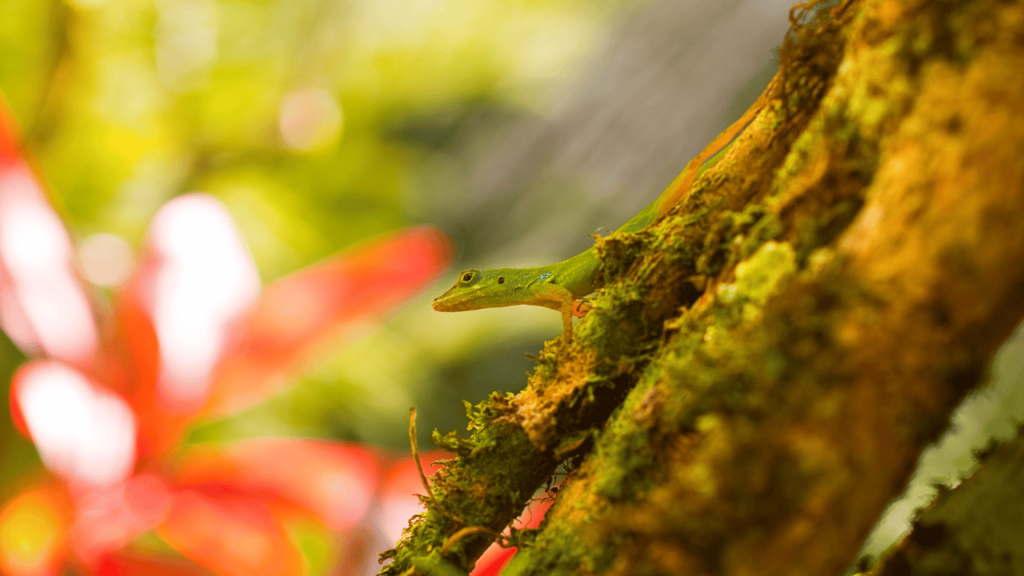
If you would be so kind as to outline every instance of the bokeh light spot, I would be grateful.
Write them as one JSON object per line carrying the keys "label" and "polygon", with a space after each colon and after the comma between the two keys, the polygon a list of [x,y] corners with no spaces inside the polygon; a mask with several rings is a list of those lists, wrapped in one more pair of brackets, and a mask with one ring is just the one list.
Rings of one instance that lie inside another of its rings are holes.
{"label": "bokeh light spot", "polygon": [[289,93],[284,99],[281,106],[278,120],[281,137],[287,147],[301,151],[309,151],[325,147],[336,140],[341,131],[343,118],[340,106],[331,94],[321,88],[303,88]]}
{"label": "bokeh light spot", "polygon": [[0,566],[5,574],[16,576],[55,573],[57,567],[66,521],[65,516],[50,492],[44,489],[35,489],[21,494],[7,504],[0,514]]}
{"label": "bokeh light spot", "polygon": [[200,83],[218,58],[217,42],[218,28],[216,3],[211,0],[158,0],[156,3],[159,15],[155,36],[156,62],[159,75],[167,87],[176,90],[186,90]]}
{"label": "bokeh light spot", "polygon": [[132,268],[132,250],[128,243],[118,236],[102,233],[92,235],[86,238],[79,244],[78,254],[82,275],[90,282],[99,286],[116,286],[121,284],[128,278]]}

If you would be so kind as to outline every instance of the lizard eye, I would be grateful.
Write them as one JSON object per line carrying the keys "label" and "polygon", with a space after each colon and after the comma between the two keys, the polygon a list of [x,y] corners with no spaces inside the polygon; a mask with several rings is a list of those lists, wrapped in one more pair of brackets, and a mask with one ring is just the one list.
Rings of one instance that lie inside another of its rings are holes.
{"label": "lizard eye", "polygon": [[472,283],[476,280],[478,275],[478,271],[474,270],[469,270],[463,272],[460,277],[459,283],[462,285],[468,285]]}

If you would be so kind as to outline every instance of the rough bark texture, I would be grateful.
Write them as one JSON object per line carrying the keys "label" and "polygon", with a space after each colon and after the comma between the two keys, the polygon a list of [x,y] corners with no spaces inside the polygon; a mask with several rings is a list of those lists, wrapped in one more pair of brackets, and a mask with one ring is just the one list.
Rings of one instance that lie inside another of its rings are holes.
{"label": "rough bark texture", "polygon": [[605,286],[570,346],[549,343],[526,390],[512,398],[496,397],[477,408],[472,439],[438,438],[459,455],[440,474],[435,488],[440,506],[414,521],[383,573],[444,572],[468,569],[491,538],[478,534],[456,540],[441,556],[441,544],[461,527],[479,525],[501,530],[562,460],[571,471],[539,532],[516,535],[521,549],[506,574],[843,574],[888,501],[902,489],[921,450],[947,426],[949,415],[967,391],[979,383],[990,357],[1024,312],[1024,4],[1007,0],[852,0],[816,6],[817,17],[794,28],[783,51],[775,101],[667,217],[642,233],[603,239]]}

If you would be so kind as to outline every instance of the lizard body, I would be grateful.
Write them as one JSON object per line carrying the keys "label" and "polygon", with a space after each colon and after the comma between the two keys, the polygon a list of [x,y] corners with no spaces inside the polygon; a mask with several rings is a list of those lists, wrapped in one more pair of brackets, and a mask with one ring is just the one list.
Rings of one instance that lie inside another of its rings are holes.
{"label": "lizard body", "polygon": [[[600,265],[595,246],[559,263],[531,268],[503,268],[487,270],[464,270],[455,285],[433,301],[432,308],[437,311],[451,312],[517,305],[537,305],[560,311],[562,317],[563,333],[567,342],[571,340],[572,330],[573,302],[597,290],[596,279]],[[647,207],[616,230],[619,234],[637,232],[644,229],[670,210],[691,187],[701,167],[706,161],[729,145],[766,104],[774,85],[774,80],[746,113],[718,136],[697,156],[691,160],[676,179]]]}

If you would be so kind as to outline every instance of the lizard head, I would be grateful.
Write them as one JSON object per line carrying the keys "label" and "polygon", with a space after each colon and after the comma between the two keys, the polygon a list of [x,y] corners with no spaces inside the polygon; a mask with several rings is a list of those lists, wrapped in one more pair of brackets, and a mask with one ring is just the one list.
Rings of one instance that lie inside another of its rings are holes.
{"label": "lizard head", "polygon": [[506,302],[508,295],[507,286],[504,286],[509,269],[483,270],[466,270],[460,273],[456,284],[450,289],[432,302],[432,308],[437,311],[460,311],[511,305]]}

